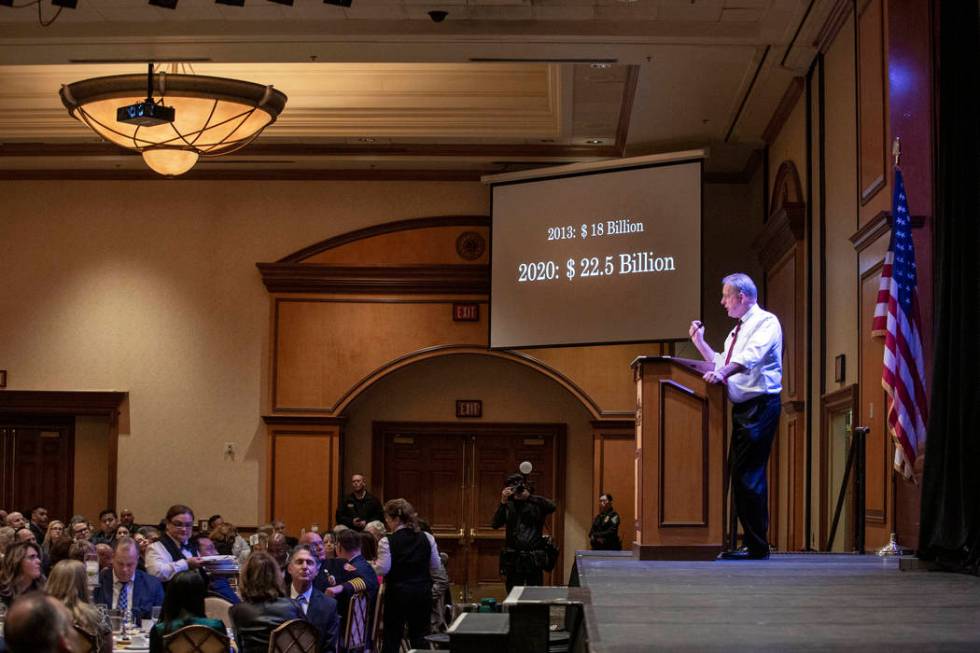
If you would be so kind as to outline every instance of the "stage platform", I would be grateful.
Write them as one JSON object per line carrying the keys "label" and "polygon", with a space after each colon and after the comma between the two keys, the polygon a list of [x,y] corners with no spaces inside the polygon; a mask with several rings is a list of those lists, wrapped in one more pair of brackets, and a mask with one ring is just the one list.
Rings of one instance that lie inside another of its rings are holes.
{"label": "stage platform", "polygon": [[622,653],[642,651],[787,651],[810,650],[909,651],[980,651],[980,577],[925,571],[899,571],[899,559],[839,554],[776,554],[766,561],[636,561],[627,555],[603,555],[599,552],[578,552],[573,576],[586,591],[585,621],[591,653]]}

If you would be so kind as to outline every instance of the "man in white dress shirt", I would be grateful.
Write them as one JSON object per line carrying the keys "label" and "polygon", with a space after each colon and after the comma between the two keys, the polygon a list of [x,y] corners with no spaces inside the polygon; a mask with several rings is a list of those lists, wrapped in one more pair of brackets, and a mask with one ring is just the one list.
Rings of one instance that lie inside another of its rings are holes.
{"label": "man in white dress shirt", "polygon": [[778,318],[757,305],[757,289],[751,278],[741,272],[724,277],[721,303],[729,315],[738,321],[726,339],[723,352],[714,352],[704,339],[704,328],[701,322],[693,320],[688,334],[706,362],[714,363],[714,370],[706,372],[703,379],[711,383],[725,383],[732,405],[733,429],[731,447],[732,482],[737,517],[743,528],[743,550],[722,553],[724,559],[764,559],[769,557],[766,466],[779,421],[780,412],[782,333]]}

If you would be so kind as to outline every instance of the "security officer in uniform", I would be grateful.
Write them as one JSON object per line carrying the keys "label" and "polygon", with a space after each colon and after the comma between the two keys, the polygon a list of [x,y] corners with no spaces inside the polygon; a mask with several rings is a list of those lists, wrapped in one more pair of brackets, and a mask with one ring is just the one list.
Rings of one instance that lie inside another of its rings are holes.
{"label": "security officer in uniform", "polygon": [[596,550],[621,550],[622,546],[619,534],[620,517],[613,509],[613,498],[611,494],[605,493],[599,496],[600,511],[593,521],[589,534],[591,549]]}
{"label": "security officer in uniform", "polygon": [[531,487],[523,474],[513,474],[507,478],[499,504],[490,524],[495,529],[506,526],[505,544],[500,556],[500,572],[505,576],[508,593],[514,586],[539,586],[543,584],[543,572],[545,565],[545,545],[542,533],[546,517],[556,510],[556,505],[546,498],[531,494]]}

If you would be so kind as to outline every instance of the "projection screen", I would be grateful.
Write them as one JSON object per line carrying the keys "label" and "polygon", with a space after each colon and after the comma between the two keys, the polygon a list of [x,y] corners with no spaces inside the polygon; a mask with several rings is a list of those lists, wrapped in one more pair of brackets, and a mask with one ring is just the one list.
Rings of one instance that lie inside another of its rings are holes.
{"label": "projection screen", "polygon": [[529,179],[507,174],[484,179],[492,185],[490,344],[492,349],[677,340],[686,339],[690,321],[700,316],[701,277],[702,149],[673,155],[659,155],[602,163],[597,171],[578,165],[539,171]]}

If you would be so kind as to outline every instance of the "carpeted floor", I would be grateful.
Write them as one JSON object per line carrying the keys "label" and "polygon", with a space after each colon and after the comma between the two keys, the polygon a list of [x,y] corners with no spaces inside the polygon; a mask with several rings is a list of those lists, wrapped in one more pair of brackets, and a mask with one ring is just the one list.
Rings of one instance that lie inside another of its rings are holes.
{"label": "carpeted floor", "polygon": [[576,558],[579,581],[591,594],[591,604],[586,610],[586,624],[592,653],[622,653],[638,651],[787,651],[810,650],[909,651],[980,651],[980,577],[925,571],[899,571],[897,559],[850,555],[778,554],[765,561],[641,562],[626,558],[604,558],[591,555]]}

